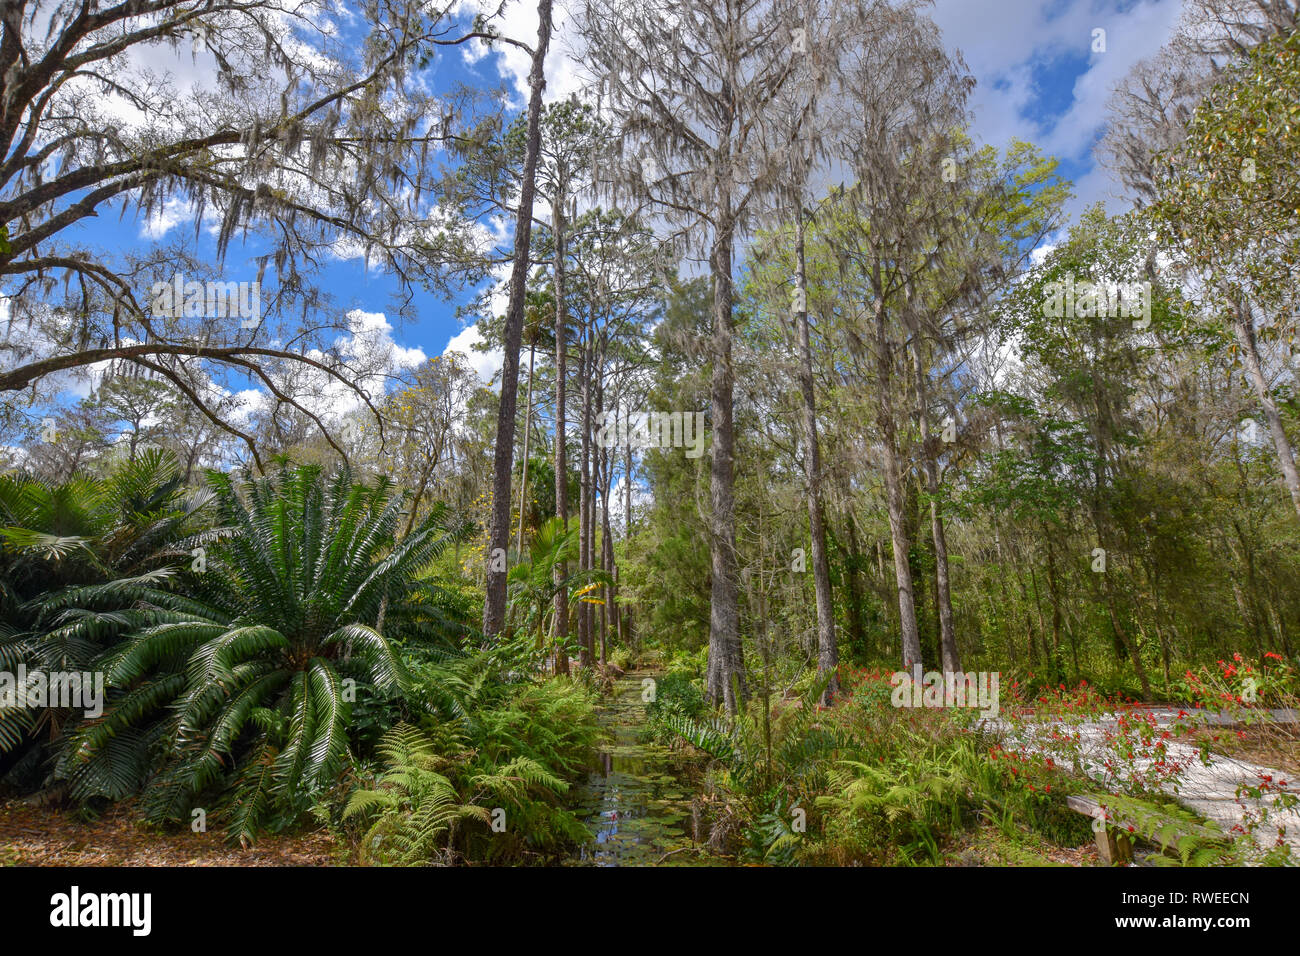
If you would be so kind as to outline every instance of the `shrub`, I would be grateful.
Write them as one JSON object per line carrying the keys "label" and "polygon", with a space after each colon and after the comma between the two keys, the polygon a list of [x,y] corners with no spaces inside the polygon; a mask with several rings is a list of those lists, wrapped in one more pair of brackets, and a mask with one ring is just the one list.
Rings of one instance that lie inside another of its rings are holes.
{"label": "shrub", "polygon": [[[406,538],[395,540],[405,501],[385,481],[372,488],[354,484],[346,470],[327,480],[317,467],[303,467],[239,484],[224,474],[209,474],[223,525],[190,538],[179,549],[188,561],[191,547],[204,548],[205,567],[191,567],[182,580],[186,595],[142,583],[125,592],[114,583],[85,589],[85,597],[128,597],[139,609],[133,630],[97,663],[114,693],[103,717],[72,734],[55,770],[78,799],[121,798],[143,785],[145,815],[156,822],[183,820],[202,793],[229,810],[229,836],[247,842],[260,827],[279,828],[292,822],[339,782],[351,759],[351,680],[384,694],[402,693],[409,680],[394,647],[381,631],[409,613],[405,603],[423,566],[466,533],[438,506]],[[89,614],[90,622],[110,615]]]}
{"label": "shrub", "polygon": [[600,732],[591,695],[578,684],[562,678],[539,684],[496,685],[490,692],[499,698],[493,706],[482,702],[460,722],[425,718],[420,729],[403,724],[390,731],[379,748],[386,768],[349,798],[344,821],[363,821],[367,827],[358,839],[358,851],[363,863],[410,865],[472,861],[513,862],[535,857],[550,859],[591,835],[578,819],[559,804],[572,783],[592,765]]}
{"label": "shrub", "polygon": [[671,671],[655,679],[655,698],[647,705],[647,719],[652,723],[662,724],[673,717],[693,719],[700,716],[706,708],[704,696],[694,680],[685,671]]}

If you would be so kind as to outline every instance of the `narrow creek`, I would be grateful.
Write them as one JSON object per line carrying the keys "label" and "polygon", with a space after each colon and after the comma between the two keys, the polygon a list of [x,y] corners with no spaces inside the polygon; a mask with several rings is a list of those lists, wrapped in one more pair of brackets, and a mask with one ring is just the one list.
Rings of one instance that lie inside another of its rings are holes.
{"label": "narrow creek", "polygon": [[692,834],[692,801],[694,788],[687,770],[686,758],[664,746],[642,739],[645,722],[645,705],[642,699],[643,679],[655,677],[653,671],[632,671],[617,681],[614,692],[600,704],[600,717],[612,738],[601,751],[599,766],[593,769],[586,782],[575,789],[574,811],[592,832],[594,838],[574,855],[571,865],[620,866],[660,866],[730,865],[729,859],[710,856],[698,849]]}

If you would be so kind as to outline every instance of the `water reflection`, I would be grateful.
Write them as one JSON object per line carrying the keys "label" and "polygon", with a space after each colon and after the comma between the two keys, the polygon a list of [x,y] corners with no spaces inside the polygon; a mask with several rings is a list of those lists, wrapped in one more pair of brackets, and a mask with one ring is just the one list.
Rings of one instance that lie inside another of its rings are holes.
{"label": "water reflection", "polygon": [[646,674],[633,672],[619,681],[614,694],[604,703],[602,717],[614,738],[600,756],[599,765],[577,790],[575,811],[593,833],[593,840],[581,849],[575,863],[602,866],[688,865],[726,865],[729,861],[709,857],[696,851],[692,833],[692,791],[684,771],[684,758],[663,746],[638,740],[646,716],[641,697],[641,680]]}

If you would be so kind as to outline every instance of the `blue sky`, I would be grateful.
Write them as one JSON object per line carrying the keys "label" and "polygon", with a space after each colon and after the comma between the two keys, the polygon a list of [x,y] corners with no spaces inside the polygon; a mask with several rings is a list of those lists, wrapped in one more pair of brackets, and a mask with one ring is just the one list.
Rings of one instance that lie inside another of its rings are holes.
{"label": "blue sky", "polygon": [[[1000,147],[1013,138],[1027,139],[1061,160],[1063,174],[1075,183],[1076,197],[1069,210],[1075,216],[1093,202],[1106,201],[1114,212],[1124,207],[1111,180],[1093,161],[1092,148],[1104,128],[1106,101],[1115,82],[1138,60],[1154,53],[1170,36],[1180,12],[1182,0],[936,0],[932,14],[950,48],[959,49],[978,83],[973,99],[976,138]],[[418,319],[403,326],[386,329],[394,283],[356,258],[334,260],[319,276],[320,285],[342,305],[363,311],[374,334],[393,338],[399,362],[415,362],[453,348],[467,353],[482,376],[489,376],[500,366],[496,357],[469,352],[468,345],[478,337],[475,328],[464,328],[454,314],[455,304],[426,293],[417,293]],[[520,107],[528,61],[522,50],[488,53],[478,46],[448,49],[430,72],[435,90],[459,81],[507,85]],[[130,210],[123,219],[107,215],[84,225],[76,238],[98,247],[127,249],[175,237],[175,230],[195,230],[194,217],[178,202],[148,222]],[[579,86],[579,74],[569,17],[561,2],[557,15],[557,35],[548,67],[548,99],[563,98]],[[532,42],[536,34],[536,12],[529,2],[508,6],[500,31]],[[225,269],[230,279],[253,278],[252,249],[232,244]],[[160,51],[158,56],[174,58],[164,66],[180,74],[196,70],[190,56]],[[200,249],[215,254],[215,239],[201,226]],[[1098,30],[1104,31],[1104,50],[1097,50]]]}
{"label": "blue sky", "polygon": [[[1077,195],[1069,210],[1074,216],[1095,202],[1104,201],[1116,212],[1124,207],[1108,174],[1093,163],[1092,148],[1106,126],[1106,104],[1112,89],[1136,62],[1155,53],[1170,38],[1182,9],[1181,0],[937,0],[933,14],[949,46],[960,50],[978,83],[973,99],[977,137],[998,146],[1013,138],[1027,139],[1061,160],[1063,174],[1075,182]],[[1104,31],[1104,52],[1094,52],[1097,30]]]}

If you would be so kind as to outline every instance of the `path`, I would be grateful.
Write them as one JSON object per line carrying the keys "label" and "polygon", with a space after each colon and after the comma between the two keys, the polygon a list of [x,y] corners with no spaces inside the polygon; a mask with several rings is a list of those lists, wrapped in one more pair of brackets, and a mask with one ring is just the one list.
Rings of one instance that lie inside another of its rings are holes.
{"label": "path", "polygon": [[221,832],[194,833],[188,826],[166,831],[141,825],[136,808],[126,805],[111,808],[102,816],[90,820],[77,813],[13,801],[0,807],[0,866],[331,866],[339,862],[339,854],[332,836],[320,830],[291,836],[266,834],[249,850],[227,844]]}

